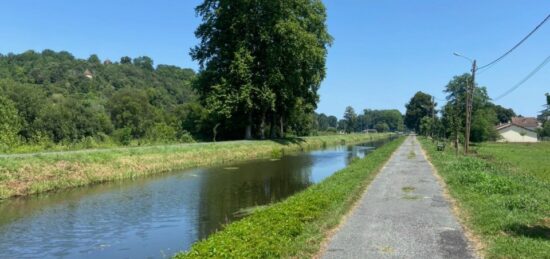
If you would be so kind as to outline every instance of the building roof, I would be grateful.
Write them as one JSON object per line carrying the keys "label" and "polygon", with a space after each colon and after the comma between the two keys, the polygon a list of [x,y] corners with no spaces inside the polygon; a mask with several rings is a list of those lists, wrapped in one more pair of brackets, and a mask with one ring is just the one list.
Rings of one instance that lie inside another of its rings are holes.
{"label": "building roof", "polygon": [[509,127],[514,126],[521,128],[525,130],[535,132],[535,130],[519,125],[512,123],[504,123],[506,124],[501,124],[496,126],[496,130],[498,131]]}
{"label": "building roof", "polygon": [[512,117],[512,119],[511,123],[518,126],[526,128],[537,128],[539,125],[537,119],[532,117]]}

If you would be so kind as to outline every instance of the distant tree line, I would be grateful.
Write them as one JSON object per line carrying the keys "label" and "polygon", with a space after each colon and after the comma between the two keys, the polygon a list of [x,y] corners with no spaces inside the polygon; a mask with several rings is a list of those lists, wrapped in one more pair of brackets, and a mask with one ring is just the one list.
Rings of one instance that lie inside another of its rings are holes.
{"label": "distant tree line", "polygon": [[[449,138],[454,140],[463,141],[464,137],[466,106],[466,91],[468,84],[471,80],[471,74],[464,74],[459,76],[455,76],[446,86],[443,92],[447,94],[445,104],[437,111],[438,105],[433,99],[431,95],[421,92],[417,92],[406,105],[405,125],[410,129],[415,131],[420,134],[434,137]],[[499,136],[494,126],[500,123],[508,123],[516,114],[512,109],[493,104],[488,95],[486,87],[481,87],[476,85],[474,89],[470,141],[477,142],[492,140],[496,140]]]}
{"label": "distant tree line", "polygon": [[400,131],[404,131],[403,116],[399,110],[379,110],[365,109],[362,114],[357,115],[352,106],[348,106],[343,114],[343,118],[339,120],[334,116],[328,116],[323,113],[317,115],[318,127],[316,130],[322,131],[335,132],[340,131],[348,133],[357,132],[363,132],[367,130],[376,130],[377,132]]}

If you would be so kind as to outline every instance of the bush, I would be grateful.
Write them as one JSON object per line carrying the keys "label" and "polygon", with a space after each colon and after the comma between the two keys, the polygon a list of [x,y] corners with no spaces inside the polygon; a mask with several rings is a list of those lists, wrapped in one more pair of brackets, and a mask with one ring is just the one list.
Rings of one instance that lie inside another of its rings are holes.
{"label": "bush", "polygon": [[132,129],[130,128],[122,128],[114,131],[113,134],[114,139],[120,144],[125,145],[129,145],[132,138]]}

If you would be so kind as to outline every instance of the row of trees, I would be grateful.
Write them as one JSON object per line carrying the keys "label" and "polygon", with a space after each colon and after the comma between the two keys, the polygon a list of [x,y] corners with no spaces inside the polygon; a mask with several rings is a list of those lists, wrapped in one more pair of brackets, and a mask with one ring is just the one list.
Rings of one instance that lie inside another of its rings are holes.
{"label": "row of trees", "polygon": [[400,111],[395,109],[391,110],[379,110],[365,109],[362,114],[357,115],[352,107],[348,106],[346,109],[342,119],[338,123],[337,129],[343,131],[350,133],[351,132],[361,132],[368,129],[374,129],[379,132],[396,131],[403,131],[404,129],[403,116]]}
{"label": "row of trees", "polygon": [[[449,138],[457,140],[462,139],[465,126],[464,114],[466,113],[466,90],[471,78],[471,74],[464,74],[459,76],[455,76],[446,86],[444,91],[447,95],[445,104],[437,111],[437,104],[431,95],[421,92],[417,92],[406,106],[405,125],[410,129],[424,135],[430,135],[433,137],[440,137]],[[507,123],[517,114],[511,109],[502,107],[491,102],[486,87],[474,86],[470,141],[478,142],[492,140],[496,140],[498,137],[495,127],[498,123]]]}

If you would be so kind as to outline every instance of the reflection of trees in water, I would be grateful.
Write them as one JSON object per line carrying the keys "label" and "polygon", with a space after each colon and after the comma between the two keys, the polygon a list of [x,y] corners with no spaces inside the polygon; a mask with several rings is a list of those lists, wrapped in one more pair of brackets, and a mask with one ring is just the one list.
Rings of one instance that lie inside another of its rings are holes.
{"label": "reflection of trees in water", "polygon": [[235,213],[241,209],[277,202],[297,192],[306,188],[312,184],[311,176],[312,172],[313,157],[309,155],[300,155],[298,156],[289,156],[277,161],[257,161],[237,165],[238,170],[225,170],[221,168],[211,169],[204,181],[200,192],[201,198],[199,213],[202,216],[199,223],[199,238],[204,238],[214,231],[219,230],[222,225],[236,219]]}
{"label": "reflection of trees in water", "polygon": [[[64,256],[75,257],[82,252],[109,257],[121,257],[124,253],[116,247],[128,237],[136,237],[145,240],[158,237],[148,236],[151,230],[159,227],[163,224],[172,224],[174,228],[185,228],[190,230],[178,235],[178,246],[183,242],[189,245],[196,240],[192,232],[195,228],[195,216],[192,212],[198,209],[198,198],[191,195],[199,192],[198,178],[187,178],[176,176],[171,176],[151,181],[151,179],[125,184],[116,184],[56,194],[28,200],[26,204],[22,201],[17,202],[17,210],[11,215],[20,219],[0,227],[0,258],[12,258],[32,256],[57,257]],[[139,247],[129,244],[132,251],[138,253],[142,252]],[[151,253],[151,247],[142,247],[146,253]],[[140,254],[144,255],[157,256],[157,250],[151,254]],[[27,217],[20,214],[27,211]],[[173,244],[164,244],[168,247],[173,247]],[[106,246],[98,250],[101,244]],[[179,226],[183,221],[186,226]]]}

